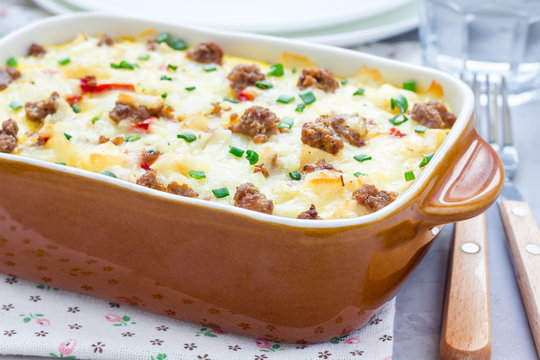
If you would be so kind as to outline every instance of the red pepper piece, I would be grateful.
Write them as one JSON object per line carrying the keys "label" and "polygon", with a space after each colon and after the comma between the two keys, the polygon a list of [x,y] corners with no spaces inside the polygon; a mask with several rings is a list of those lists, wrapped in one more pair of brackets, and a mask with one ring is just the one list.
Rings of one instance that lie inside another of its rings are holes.
{"label": "red pepper piece", "polygon": [[80,87],[83,92],[89,92],[96,93],[113,90],[119,90],[134,91],[135,89],[134,85],[125,83],[121,83],[99,84],[98,86],[95,76],[89,75],[80,79]]}
{"label": "red pepper piece", "polygon": [[82,98],[82,96],[80,95],[75,95],[73,96],[68,97],[65,99],[69,104],[71,107],[74,104],[79,102]]}
{"label": "red pepper piece", "polygon": [[141,168],[148,171],[150,170],[150,165],[149,165],[146,163],[142,162],[140,165]]}
{"label": "red pepper piece", "polygon": [[153,119],[155,119],[155,117],[149,117],[141,122],[133,125],[131,126],[134,128],[146,131],[148,131],[150,125]]}
{"label": "red pepper piece", "polygon": [[393,126],[390,130],[390,135],[392,135],[400,138],[405,136],[407,135],[403,133],[399,130],[394,127]]}
{"label": "red pepper piece", "polygon": [[238,94],[238,100],[242,102],[245,101],[251,101],[255,98],[253,94],[249,92],[248,92],[243,91]]}

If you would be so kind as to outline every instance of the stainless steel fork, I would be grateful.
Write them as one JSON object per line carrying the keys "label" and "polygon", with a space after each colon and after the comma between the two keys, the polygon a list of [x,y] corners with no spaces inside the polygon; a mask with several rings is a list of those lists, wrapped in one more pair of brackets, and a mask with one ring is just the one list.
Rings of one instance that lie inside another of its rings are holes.
{"label": "stainless steel fork", "polygon": [[505,172],[505,180],[502,192],[499,198],[498,203],[515,269],[519,286],[538,354],[540,355],[540,231],[529,206],[524,200],[513,182],[518,166],[519,161],[518,154],[513,142],[510,111],[508,104],[508,93],[504,76],[500,81],[487,81],[487,107],[490,112],[488,128],[488,140],[501,158]]}

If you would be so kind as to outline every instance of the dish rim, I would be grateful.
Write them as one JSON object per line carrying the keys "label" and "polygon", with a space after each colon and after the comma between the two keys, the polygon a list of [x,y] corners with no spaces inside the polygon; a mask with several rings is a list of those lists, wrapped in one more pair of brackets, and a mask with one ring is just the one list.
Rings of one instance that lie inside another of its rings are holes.
{"label": "dish rim", "polygon": [[[307,49],[337,56],[341,54],[357,58],[360,64],[366,60],[379,63],[388,67],[405,69],[408,73],[415,73],[421,78],[429,78],[436,81],[440,79],[453,84],[461,95],[462,105],[455,123],[443,142],[436,152],[433,158],[408,189],[403,192],[395,201],[382,209],[372,213],[352,218],[315,220],[290,218],[261,213],[225,204],[194,198],[183,197],[151,189],[123,180],[114,178],[87,170],[57,164],[13,154],[0,153],[0,158],[36,166],[51,170],[83,177],[105,183],[115,185],[140,194],[144,194],[159,199],[163,199],[219,211],[225,211],[261,222],[297,228],[311,229],[315,228],[322,229],[355,227],[380,221],[416,198],[426,185],[426,180],[432,177],[438,163],[456,143],[466,128],[474,108],[474,96],[471,89],[461,80],[450,75],[437,70],[347,49],[266,35],[247,33],[189,25],[178,25],[171,22],[145,19],[138,16],[109,14],[100,12],[85,12],[57,15],[34,22],[14,31],[0,39],[0,49],[16,40],[23,40],[43,27],[49,32],[53,30],[47,28],[54,25],[57,31],[61,29],[63,24],[74,21],[104,20],[112,22],[135,21],[141,25],[141,31],[146,28],[164,26],[176,28],[178,32],[196,32],[209,36],[216,35],[240,41],[245,39],[262,41],[270,46],[279,47],[279,45],[296,45],[300,51]],[[2,60],[14,54],[3,54]]]}

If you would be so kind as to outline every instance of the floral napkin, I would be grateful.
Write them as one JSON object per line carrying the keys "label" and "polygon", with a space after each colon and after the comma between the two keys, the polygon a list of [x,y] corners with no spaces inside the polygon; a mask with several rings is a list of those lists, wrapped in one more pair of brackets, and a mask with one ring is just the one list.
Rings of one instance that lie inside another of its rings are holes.
{"label": "floral napkin", "polygon": [[212,360],[233,359],[270,360],[274,359],[337,360],[355,359],[360,360],[390,360],[392,356],[392,343],[395,307],[394,300],[390,302],[362,328],[350,334],[322,343],[305,345],[278,343],[262,338],[257,339],[226,333],[221,330],[180,321],[132,308],[128,306],[25,281],[10,275],[0,274],[0,355],[19,355],[77,359],[116,360]]}

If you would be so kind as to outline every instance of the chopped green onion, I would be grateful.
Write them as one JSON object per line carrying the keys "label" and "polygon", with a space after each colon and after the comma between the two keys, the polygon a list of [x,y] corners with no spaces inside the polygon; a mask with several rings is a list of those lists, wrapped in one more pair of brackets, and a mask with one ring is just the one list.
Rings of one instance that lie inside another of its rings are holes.
{"label": "chopped green onion", "polygon": [[203,65],[203,67],[202,67],[205,72],[209,72],[217,70],[217,68],[216,64],[205,64],[207,65]]}
{"label": "chopped green onion", "polygon": [[67,133],[64,133],[64,137],[65,136],[67,140],[70,140],[72,137],[73,136]]}
{"label": "chopped green onion", "polygon": [[280,95],[276,101],[276,102],[284,104],[288,104],[294,101],[295,97],[294,96],[284,95]]}
{"label": "chopped green onion", "polygon": [[165,75],[162,75],[160,78],[160,80],[172,81],[172,78]]}
{"label": "chopped green onion", "polygon": [[65,162],[61,162],[57,161],[56,163],[55,161],[55,164],[62,165],[66,166],[67,164]]}
{"label": "chopped green onion", "polygon": [[9,104],[10,108],[16,111],[21,109],[22,108],[22,104],[18,102],[14,101]]}
{"label": "chopped green onion", "polygon": [[191,87],[186,87],[185,90],[188,91],[192,91],[196,89],[196,86],[189,86]]}
{"label": "chopped green onion", "polygon": [[16,67],[18,66],[18,62],[16,58],[15,57],[11,57],[6,60],[6,65],[10,67]]}
{"label": "chopped green onion", "polygon": [[418,127],[417,125],[414,131],[417,133],[425,133],[425,132],[427,129],[427,127],[422,125],[418,125]]}
{"label": "chopped green onion", "polygon": [[360,172],[357,172],[353,174],[355,177],[364,176],[368,176],[368,174]]}
{"label": "chopped green onion", "polygon": [[150,58],[150,54],[145,54],[140,56],[136,59],[143,60],[149,60]]}
{"label": "chopped green onion", "polygon": [[91,121],[93,125],[94,124],[99,120],[100,120],[99,116],[94,117]]}
{"label": "chopped green onion", "polygon": [[157,41],[160,43],[164,42],[168,42],[169,40],[169,34],[166,32],[162,32],[164,33],[160,33],[157,37]]}
{"label": "chopped green onion", "polygon": [[292,73],[295,74],[297,70],[296,67],[293,67],[291,70]]}
{"label": "chopped green onion", "polygon": [[239,102],[237,99],[224,98],[223,101],[225,101],[236,104]]}
{"label": "chopped green onion", "polygon": [[401,113],[405,113],[407,111],[408,105],[408,101],[403,95],[399,94],[396,97],[391,99],[391,109],[393,109],[397,107]]}
{"label": "chopped green onion", "polygon": [[101,173],[104,175],[109,176],[114,178],[118,178],[117,177],[112,171],[108,170],[105,170]]}
{"label": "chopped green onion", "polygon": [[316,98],[312,91],[308,89],[309,90],[305,90],[299,93],[299,97],[301,98],[305,105],[307,105],[311,104],[316,101]]}
{"label": "chopped green onion", "polygon": [[110,63],[110,67],[114,69],[119,69],[134,70],[137,65],[135,64],[128,63],[127,61],[123,60],[121,62],[117,64],[113,63]]}
{"label": "chopped green onion", "polygon": [[266,80],[261,80],[263,81],[257,81],[255,84],[256,87],[262,89],[269,89],[273,87],[273,84]]}
{"label": "chopped green onion", "polygon": [[141,139],[141,136],[138,134],[129,134],[124,137],[125,142],[133,142],[137,141]]}
{"label": "chopped green onion", "polygon": [[434,155],[434,153],[429,153],[431,154],[426,155],[422,160],[419,165],[419,168],[421,168],[427,165],[433,157]]}
{"label": "chopped green onion", "polygon": [[230,148],[229,153],[233,154],[233,155],[238,157],[242,157],[244,153],[244,150],[238,148],[233,146],[233,147]]}
{"label": "chopped green onion", "polygon": [[410,80],[403,82],[403,89],[408,90],[414,92],[416,92],[416,84],[415,80]]}
{"label": "chopped green onion", "polygon": [[348,82],[349,81],[345,78],[344,78],[340,80],[341,85],[346,85]]}
{"label": "chopped green onion", "polygon": [[59,64],[63,66],[69,64],[71,61],[69,57],[65,57],[67,58],[64,58],[58,61]]}
{"label": "chopped green onion", "polygon": [[218,189],[213,189],[212,191],[216,198],[222,198],[228,196],[229,196],[229,192],[227,188],[220,188]]}
{"label": "chopped green onion", "polygon": [[161,98],[166,99],[168,95],[167,93],[163,93],[162,95],[161,93]]}
{"label": "chopped green onion", "polygon": [[192,133],[187,131],[187,132],[182,133],[177,135],[177,138],[182,139],[189,143],[194,141],[198,138],[197,137],[196,135]]}
{"label": "chopped green onion", "polygon": [[305,108],[305,104],[301,103],[297,105],[295,109],[296,112],[303,112]]}
{"label": "chopped green onion", "polygon": [[71,105],[72,109],[75,113],[79,113],[81,111],[80,107],[76,104],[72,104],[74,105]]}
{"label": "chopped green onion", "polygon": [[174,39],[168,42],[168,45],[173,49],[178,51],[186,49],[187,47],[186,43],[181,39],[177,38],[178,39]]}
{"label": "chopped green onion", "polygon": [[354,159],[360,162],[364,162],[365,161],[370,160],[373,158],[369,155],[361,154],[354,156]]}
{"label": "chopped green onion", "polygon": [[415,176],[413,171],[408,171],[404,173],[404,176],[406,181],[411,181],[415,179]]}
{"label": "chopped green onion", "polygon": [[294,123],[294,119],[286,117],[283,117],[279,123],[278,124],[278,128],[281,129],[291,129]]}
{"label": "chopped green onion", "polygon": [[394,125],[399,125],[407,121],[408,121],[408,117],[405,114],[401,113],[400,113],[389,119],[390,122]]}
{"label": "chopped green onion", "polygon": [[250,165],[253,165],[257,163],[259,159],[259,155],[254,151],[250,150],[247,150],[246,153],[246,159],[249,161]]}
{"label": "chopped green onion", "polygon": [[283,76],[284,72],[283,71],[283,65],[278,63],[279,64],[272,65],[269,72],[267,74],[268,76],[272,76],[279,77]]}
{"label": "chopped green onion", "polygon": [[167,68],[172,70],[175,71],[177,70],[178,66],[172,65],[173,64],[169,64],[168,63]]}
{"label": "chopped green onion", "polygon": [[298,171],[292,171],[294,172],[289,172],[289,177],[293,180],[301,180],[302,176],[300,172]]}
{"label": "chopped green onion", "polygon": [[365,89],[364,88],[360,88],[356,90],[353,94],[353,96],[359,95],[358,96],[365,94],[363,93],[365,93]]}
{"label": "chopped green onion", "polygon": [[201,179],[206,178],[205,172],[204,171],[190,170],[189,173],[190,176],[195,179]]}

